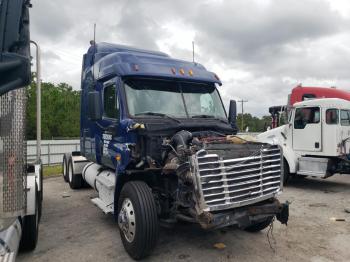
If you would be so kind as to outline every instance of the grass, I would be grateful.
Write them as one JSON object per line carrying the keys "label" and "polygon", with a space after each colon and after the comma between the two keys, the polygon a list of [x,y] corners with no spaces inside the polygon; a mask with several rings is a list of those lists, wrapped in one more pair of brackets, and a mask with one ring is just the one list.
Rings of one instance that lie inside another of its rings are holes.
{"label": "grass", "polygon": [[60,165],[55,165],[53,166],[43,166],[43,174],[44,178],[49,177],[58,176],[62,174],[62,166]]}

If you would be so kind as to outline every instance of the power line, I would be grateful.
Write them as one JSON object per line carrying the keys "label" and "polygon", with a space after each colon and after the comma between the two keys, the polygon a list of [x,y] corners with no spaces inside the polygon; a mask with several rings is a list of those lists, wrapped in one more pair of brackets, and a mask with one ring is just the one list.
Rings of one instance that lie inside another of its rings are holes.
{"label": "power line", "polygon": [[248,102],[248,100],[244,100],[243,99],[239,100],[236,102],[241,103],[241,113],[242,111],[241,116],[241,132],[243,132],[244,124],[243,114],[244,112],[244,103]]}

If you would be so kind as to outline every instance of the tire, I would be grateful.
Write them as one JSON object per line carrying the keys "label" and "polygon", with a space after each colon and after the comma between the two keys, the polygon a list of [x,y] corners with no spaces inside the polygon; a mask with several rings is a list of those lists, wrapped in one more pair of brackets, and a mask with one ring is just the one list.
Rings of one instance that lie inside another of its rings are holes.
{"label": "tire", "polygon": [[69,182],[68,175],[68,159],[70,158],[70,154],[69,153],[65,153],[63,156],[62,167],[62,175],[65,182]]}
{"label": "tire", "polygon": [[42,214],[43,195],[43,168],[41,164],[40,169],[40,188],[41,190],[42,191],[38,192],[39,197],[38,200],[38,208],[39,222],[40,222]]}
{"label": "tire", "polygon": [[35,186],[35,192],[36,190],[35,199],[35,214],[33,215],[26,216],[23,218],[22,229],[22,235],[19,247],[21,251],[31,251],[35,249],[37,244],[38,239],[39,227],[39,205],[38,201],[39,199],[39,195],[37,190],[37,186]]}
{"label": "tire", "polygon": [[306,178],[309,176],[305,175],[300,175],[299,174],[295,175],[296,178],[301,180]]}
{"label": "tire", "polygon": [[133,181],[125,184],[122,189],[118,203],[118,224],[121,238],[125,249],[129,255],[131,257],[136,260],[142,259],[149,255],[156,245],[159,233],[159,225],[156,206],[153,195],[147,184],[141,181]]}
{"label": "tire", "polygon": [[68,174],[69,184],[72,190],[73,189],[79,189],[81,188],[83,184],[82,182],[83,182],[81,174],[74,174],[73,165],[73,161],[71,156],[68,161],[68,169],[67,167]]}
{"label": "tire", "polygon": [[288,162],[287,163],[286,159],[283,159],[283,185],[286,185],[290,177],[291,176]]}
{"label": "tire", "polygon": [[249,232],[253,233],[258,232],[268,227],[271,223],[273,219],[273,217],[270,217],[268,218],[264,221],[257,223],[245,228],[244,230],[248,232]]}

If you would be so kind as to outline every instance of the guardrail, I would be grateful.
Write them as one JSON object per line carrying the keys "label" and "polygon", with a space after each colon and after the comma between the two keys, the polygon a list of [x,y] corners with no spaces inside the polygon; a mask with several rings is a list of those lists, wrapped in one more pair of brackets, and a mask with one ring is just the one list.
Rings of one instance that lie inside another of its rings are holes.
{"label": "guardrail", "polygon": [[[45,165],[56,165],[62,163],[63,154],[69,152],[76,151],[80,151],[80,139],[73,139],[71,140],[42,140],[41,145],[41,153],[42,163]],[[27,161],[30,162],[34,161],[36,158],[36,141],[27,141]],[[238,133],[241,134],[250,135],[256,137],[259,133],[250,132],[248,133]]]}

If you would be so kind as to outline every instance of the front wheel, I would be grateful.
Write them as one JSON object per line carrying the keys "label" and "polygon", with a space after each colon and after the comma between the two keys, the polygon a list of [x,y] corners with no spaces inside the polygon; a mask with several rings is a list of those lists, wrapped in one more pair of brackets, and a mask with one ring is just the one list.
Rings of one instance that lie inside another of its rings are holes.
{"label": "front wheel", "polygon": [[147,185],[147,184],[141,181],[133,181],[125,184],[121,192],[118,203],[118,224],[120,231],[120,235],[125,249],[132,258],[138,260],[148,256],[155,246],[159,235],[159,226],[155,201],[151,190]]}
{"label": "front wheel", "polygon": [[250,232],[255,233],[253,232],[258,232],[266,228],[272,223],[273,219],[273,217],[270,217],[268,218],[264,221],[257,223],[245,228],[244,230]]}
{"label": "front wheel", "polygon": [[286,159],[283,159],[283,185],[286,185],[291,175],[290,172],[290,170],[288,162],[287,163]]}

